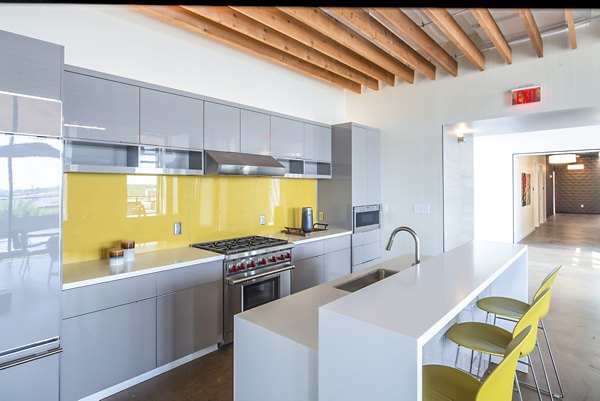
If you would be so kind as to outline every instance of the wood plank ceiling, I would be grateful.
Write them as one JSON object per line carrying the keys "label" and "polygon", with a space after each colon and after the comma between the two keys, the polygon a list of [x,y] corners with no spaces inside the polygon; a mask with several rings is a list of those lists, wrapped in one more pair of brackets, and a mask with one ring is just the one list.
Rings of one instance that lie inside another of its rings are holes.
{"label": "wood plank ceiling", "polygon": [[[505,10],[494,13],[494,9],[476,8],[459,10],[439,8],[405,9],[395,8],[322,8],[298,7],[211,6],[189,5],[178,6],[160,5],[134,5],[133,7],[167,21],[228,44],[341,88],[360,94],[364,89],[379,90],[382,85],[394,86],[398,82],[415,83],[415,74],[429,80],[436,80],[438,66],[453,77],[459,76],[457,57],[464,55],[476,70],[483,71],[485,67],[485,56],[482,50],[494,47],[506,65],[512,63],[512,52],[509,39],[498,24],[511,18],[521,21],[522,36],[526,35],[532,46],[532,57],[543,57],[543,40],[532,9],[512,9],[512,15]],[[560,13],[568,32],[571,49],[577,48],[573,9],[553,10]],[[483,37],[489,42],[489,46],[481,42]],[[516,37],[513,24],[512,39]],[[473,38],[478,35],[478,44]]]}

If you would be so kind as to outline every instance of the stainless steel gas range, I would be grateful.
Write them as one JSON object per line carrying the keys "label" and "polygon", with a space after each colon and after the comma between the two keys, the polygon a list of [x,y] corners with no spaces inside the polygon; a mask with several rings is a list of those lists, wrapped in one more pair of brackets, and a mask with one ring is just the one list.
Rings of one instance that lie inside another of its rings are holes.
{"label": "stainless steel gas range", "polygon": [[291,271],[294,267],[291,262],[293,245],[286,240],[260,236],[247,236],[218,241],[199,243],[190,245],[197,248],[224,254],[224,314],[223,318],[224,330],[223,342],[219,346],[233,342],[233,315],[242,312],[289,295],[291,291]]}

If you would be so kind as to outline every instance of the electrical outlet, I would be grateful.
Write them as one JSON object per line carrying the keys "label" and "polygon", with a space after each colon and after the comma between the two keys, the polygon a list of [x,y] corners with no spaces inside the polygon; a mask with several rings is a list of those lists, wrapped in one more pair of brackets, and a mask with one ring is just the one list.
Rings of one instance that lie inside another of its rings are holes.
{"label": "electrical outlet", "polygon": [[182,232],[182,224],[181,222],[177,222],[175,223],[174,224],[174,235],[180,235]]}
{"label": "electrical outlet", "polygon": [[260,220],[259,218],[260,225],[265,225],[266,223],[266,219],[265,215],[260,215]]}
{"label": "electrical outlet", "polygon": [[414,213],[423,214],[429,214],[430,212],[429,204],[415,204],[414,207]]}
{"label": "electrical outlet", "polygon": [[324,216],[324,212],[320,211],[318,217],[319,221],[324,221],[325,217]]}

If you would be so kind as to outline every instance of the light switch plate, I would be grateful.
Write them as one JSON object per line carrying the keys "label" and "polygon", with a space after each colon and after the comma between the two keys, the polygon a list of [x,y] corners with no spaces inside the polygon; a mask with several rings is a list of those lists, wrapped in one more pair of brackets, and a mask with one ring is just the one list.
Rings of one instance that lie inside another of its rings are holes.
{"label": "light switch plate", "polygon": [[428,214],[430,213],[430,209],[429,204],[415,204],[414,207],[414,213],[423,214]]}
{"label": "light switch plate", "polygon": [[322,211],[320,211],[318,217],[319,221],[324,221],[325,217],[324,216],[324,212]]}
{"label": "light switch plate", "polygon": [[260,225],[265,225],[266,223],[266,219],[265,215],[260,215]]}
{"label": "light switch plate", "polygon": [[181,222],[177,222],[175,223],[174,224],[174,235],[180,235],[182,232],[182,224]]}

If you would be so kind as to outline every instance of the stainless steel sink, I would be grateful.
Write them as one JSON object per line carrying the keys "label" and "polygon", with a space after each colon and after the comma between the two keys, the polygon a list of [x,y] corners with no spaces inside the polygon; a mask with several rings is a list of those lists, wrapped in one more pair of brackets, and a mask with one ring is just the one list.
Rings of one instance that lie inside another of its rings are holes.
{"label": "stainless steel sink", "polygon": [[334,287],[345,291],[354,292],[360,289],[379,281],[384,279],[392,275],[397,273],[397,271],[385,269],[377,269],[367,274],[353,279],[338,285]]}

